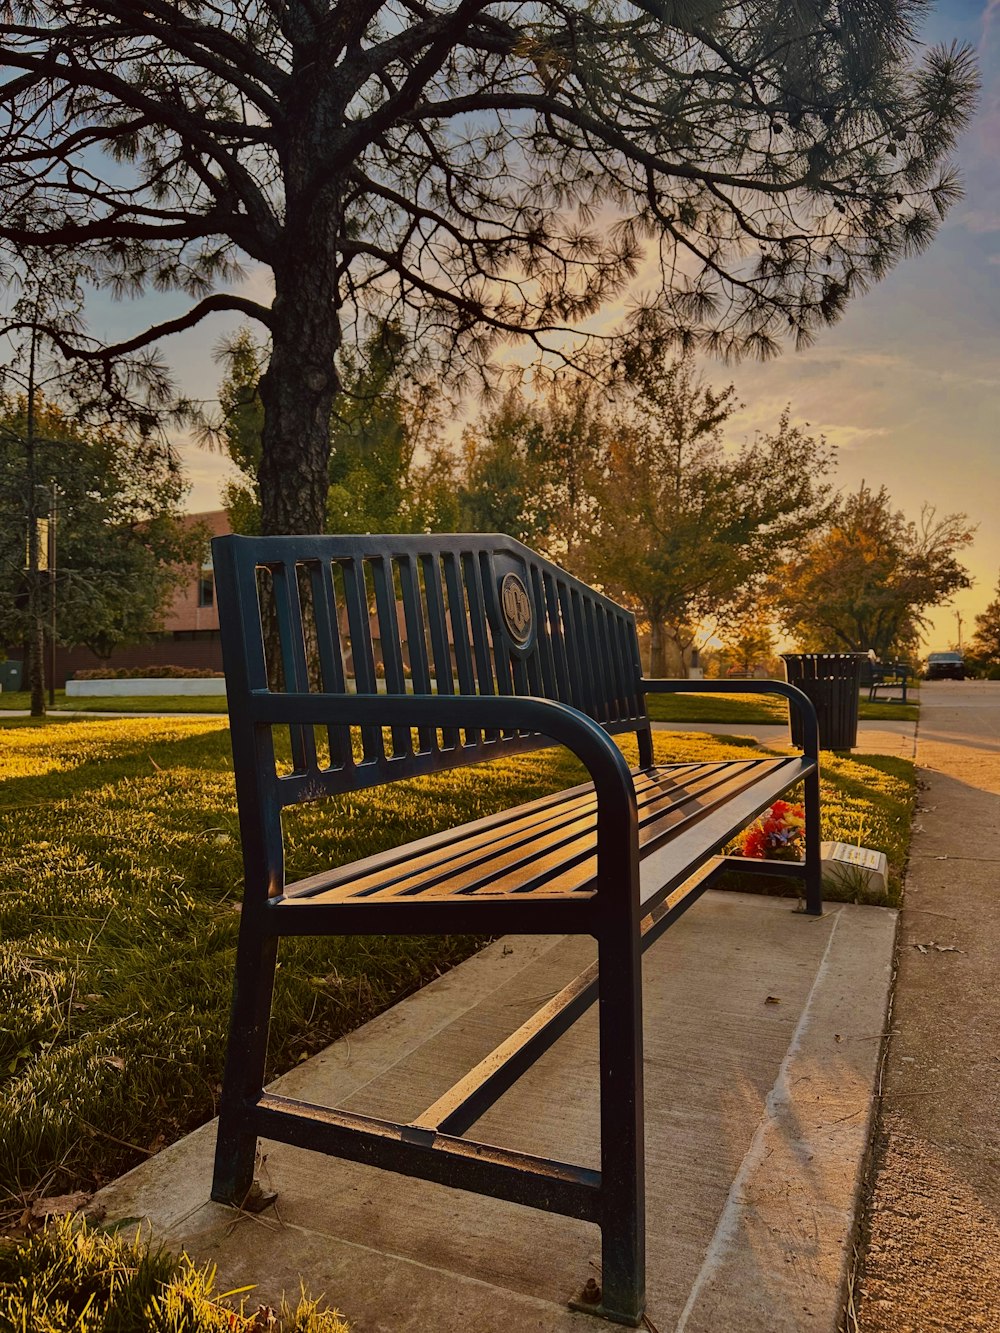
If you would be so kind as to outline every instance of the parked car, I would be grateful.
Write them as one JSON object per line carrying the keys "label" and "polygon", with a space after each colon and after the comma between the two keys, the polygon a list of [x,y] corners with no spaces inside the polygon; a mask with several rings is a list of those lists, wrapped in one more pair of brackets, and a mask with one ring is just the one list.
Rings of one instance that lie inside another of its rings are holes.
{"label": "parked car", "polygon": [[928,655],[925,676],[927,680],[944,679],[964,680],[966,674],[963,654],[955,651],[948,652],[933,652]]}

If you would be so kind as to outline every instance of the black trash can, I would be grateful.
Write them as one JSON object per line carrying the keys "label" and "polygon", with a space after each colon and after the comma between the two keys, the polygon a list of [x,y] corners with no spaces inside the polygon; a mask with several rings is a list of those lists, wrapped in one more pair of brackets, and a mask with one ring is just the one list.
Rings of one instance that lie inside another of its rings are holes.
{"label": "black trash can", "polygon": [[[810,698],[816,708],[821,748],[829,750],[848,750],[857,744],[858,714],[862,667],[869,659],[866,653],[786,653],[781,655],[784,661],[787,681],[798,688]],[[802,746],[803,730],[798,711],[790,705],[791,740],[793,745]]]}
{"label": "black trash can", "polygon": [[0,662],[0,688],[7,691],[20,691],[22,687],[22,662],[9,660]]}

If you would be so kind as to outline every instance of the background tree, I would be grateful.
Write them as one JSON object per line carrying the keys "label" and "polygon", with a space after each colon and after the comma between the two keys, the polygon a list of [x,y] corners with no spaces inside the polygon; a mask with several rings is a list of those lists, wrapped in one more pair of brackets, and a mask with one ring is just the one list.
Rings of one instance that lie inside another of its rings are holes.
{"label": "background tree", "polygon": [[171,456],[170,444],[158,433],[169,392],[168,382],[153,358],[141,354],[109,357],[70,366],[57,350],[70,338],[77,345],[93,348],[82,315],[85,285],[94,275],[88,263],[71,249],[57,246],[38,254],[23,255],[14,247],[15,264],[9,268],[0,263],[0,291],[6,299],[0,322],[0,395],[20,394],[25,408],[16,425],[8,413],[7,443],[15,442],[20,449],[23,469],[14,464],[19,477],[22,471],[20,530],[26,532],[24,597],[28,607],[27,664],[32,716],[41,716],[45,710],[44,650],[46,606],[52,593],[50,576],[41,568],[47,554],[40,547],[41,522],[47,517],[52,499],[38,470],[39,429],[36,408],[45,394],[64,403],[68,412],[81,423],[106,423],[113,418],[122,430],[132,431],[146,453],[155,438],[165,459]]}
{"label": "background tree", "polygon": [[1000,668],[1000,581],[999,579],[994,597],[983,612],[975,617],[975,632],[971,645],[974,654],[981,663],[989,668]]}
{"label": "background tree", "polygon": [[507,392],[495,406],[483,412],[462,434],[462,457],[458,467],[459,527],[473,532],[503,532],[543,552],[551,536],[551,514],[542,497],[539,473],[543,465],[543,429],[539,405],[514,388]]}
{"label": "background tree", "polygon": [[730,669],[743,675],[751,676],[760,666],[769,667],[775,659],[775,645],[774,630],[769,618],[769,608],[765,602],[760,602],[751,610],[735,619],[724,631],[722,637],[722,649],[719,655],[720,675],[723,670]]}
{"label": "background tree", "polygon": [[[412,347],[397,326],[386,325],[377,330],[357,353],[345,348],[340,357],[342,388],[331,424],[332,448],[326,504],[326,529],[335,532],[429,531],[455,527],[458,513],[451,454],[441,442],[445,397],[433,387],[427,366],[419,363]],[[220,413],[217,420],[202,419],[200,435],[204,443],[220,443],[241,473],[224,486],[223,499],[235,532],[261,532],[261,505],[257,478],[262,450],[263,407],[258,390],[268,351],[255,343],[249,329],[242,329],[219,347],[219,358],[227,368],[219,392]]]}
{"label": "background tree", "polygon": [[519,387],[509,390],[495,407],[486,409],[464,432],[459,499],[461,525],[469,530],[507,532],[575,571],[579,569],[581,548],[593,506],[592,482],[594,466],[606,443],[607,424],[596,386],[587,378],[568,374],[547,382],[534,397],[527,397]]}
{"label": "background tree", "polygon": [[[184,575],[176,566],[201,559],[206,536],[178,523],[178,511],[187,487],[177,468],[153,440],[144,449],[119,431],[82,427],[60,408],[37,396],[33,407],[34,455],[31,471],[24,447],[30,403],[24,396],[0,398],[0,643],[30,642],[38,632],[39,615],[26,587],[24,512],[32,486],[57,487],[59,530],[56,589],[59,643],[88,646],[99,657],[108,657],[117,645],[147,638],[154,630],[172,590]],[[46,604],[40,618],[43,631],[48,619]]]}
{"label": "background tree", "polygon": [[587,573],[650,625],[650,673],[666,675],[668,642],[672,642],[682,670],[701,623],[709,618],[721,623],[748,613],[776,562],[819,524],[829,509],[828,475],[834,460],[824,441],[812,438],[792,424],[786,411],[773,432],[730,452],[723,446],[722,427],[736,407],[731,388],[717,392],[697,377],[688,359],[662,370],[655,368],[638,382],[631,405],[615,412],[608,445],[594,479],[595,517],[582,560]]}
{"label": "background tree", "polygon": [[[36,0],[4,9],[0,22],[0,243],[31,254],[72,249],[98,282],[121,296],[155,289],[187,293],[189,308],[104,350],[59,332],[62,350],[88,363],[138,352],[218,311],[238,311],[267,330],[271,353],[259,386],[263,414],[259,476],[263,530],[316,531],[326,517],[331,416],[342,386],[336,363],[346,328],[364,328],[366,314],[399,321],[462,372],[489,378],[495,349],[515,337],[565,353],[565,332],[622,292],[643,257],[658,260],[659,274],[620,332],[646,346],[702,343],[714,353],[770,355],[786,336],[802,343],[899,258],[924,246],[958,191],[944,160],[973,105],[975,78],[968,50],[935,48],[914,63],[918,0],[882,0],[877,4],[718,5],[714,0],[604,4],[542,0],[527,7],[496,0],[259,0],[233,7],[194,0],[107,0],[97,9],[78,0]],[[275,293],[270,304],[231,291],[247,261],[269,271]]]}
{"label": "background tree", "polygon": [[804,651],[874,651],[881,659],[914,654],[926,611],[947,601],[955,591],[971,586],[970,574],[957,557],[975,535],[964,513],[937,517],[935,509],[925,505],[918,522],[909,521],[893,504],[884,486],[876,492],[862,484],[858,492],[840,498],[830,522],[786,561],[773,585],[783,622]]}

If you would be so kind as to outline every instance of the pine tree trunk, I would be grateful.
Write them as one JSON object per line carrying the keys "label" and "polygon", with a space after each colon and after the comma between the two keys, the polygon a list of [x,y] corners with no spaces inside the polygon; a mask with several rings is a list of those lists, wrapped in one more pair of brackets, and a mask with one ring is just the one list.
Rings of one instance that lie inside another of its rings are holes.
{"label": "pine tree trunk", "polygon": [[[264,410],[261,461],[259,471],[262,531],[265,535],[317,533],[324,531],[327,505],[331,410],[340,387],[335,361],[341,338],[338,297],[333,258],[322,239],[310,240],[308,227],[302,228],[301,242],[295,246],[293,228],[289,227],[289,245],[298,251],[296,268],[276,271],[276,293],[273,305],[272,352],[269,365],[258,387]],[[324,227],[312,224],[320,232],[333,224],[327,219]]]}
{"label": "pine tree trunk", "polygon": [[[267,535],[323,533],[326,523],[331,436],[330,417],[340,385],[335,360],[341,337],[334,256],[324,237],[337,223],[317,204],[305,225],[296,228],[289,221],[288,250],[296,255],[296,265],[275,271],[271,359],[258,387],[264,410],[261,461],[258,476],[261,504],[261,533]],[[282,658],[276,612],[272,599],[266,594],[262,601],[262,620],[269,681],[272,689],[289,688],[280,665]],[[316,657],[313,619],[303,616],[306,655],[311,677],[315,677]]]}

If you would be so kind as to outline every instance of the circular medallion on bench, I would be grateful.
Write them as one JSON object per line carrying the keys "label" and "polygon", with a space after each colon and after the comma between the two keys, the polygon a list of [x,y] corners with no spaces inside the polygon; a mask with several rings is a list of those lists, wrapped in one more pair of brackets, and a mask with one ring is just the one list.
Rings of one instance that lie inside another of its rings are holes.
{"label": "circular medallion on bench", "polygon": [[533,611],[528,591],[522,579],[516,573],[507,573],[501,581],[500,599],[503,616],[508,631],[517,646],[522,648],[526,646],[531,636],[533,621]]}

